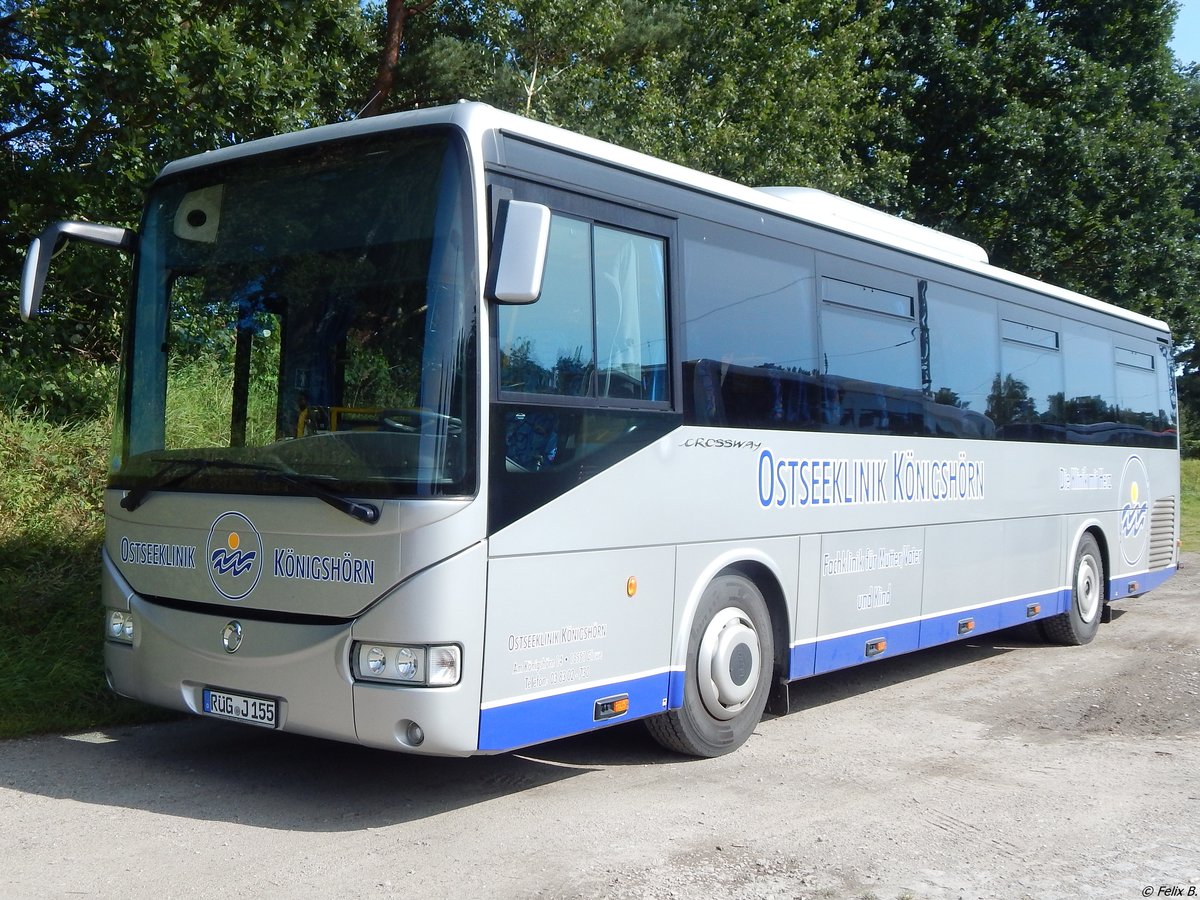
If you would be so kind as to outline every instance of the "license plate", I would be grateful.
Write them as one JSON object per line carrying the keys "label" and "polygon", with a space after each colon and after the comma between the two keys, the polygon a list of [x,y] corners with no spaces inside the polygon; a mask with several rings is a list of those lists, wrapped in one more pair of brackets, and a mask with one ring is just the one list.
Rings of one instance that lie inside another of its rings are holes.
{"label": "license plate", "polygon": [[245,722],[261,726],[275,728],[277,720],[277,701],[210,689],[203,689],[203,709],[206,714]]}

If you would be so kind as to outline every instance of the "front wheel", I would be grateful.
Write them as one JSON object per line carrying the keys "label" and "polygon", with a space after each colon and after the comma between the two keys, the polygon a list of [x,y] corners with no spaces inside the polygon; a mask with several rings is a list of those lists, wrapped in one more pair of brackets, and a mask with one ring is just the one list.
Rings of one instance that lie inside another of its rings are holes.
{"label": "front wheel", "polygon": [[646,721],[651,735],[664,747],[688,755],[712,758],[732,751],[743,745],[760,720],[766,703],[774,667],[774,653],[770,615],[761,592],[749,578],[739,574],[721,574],[705,590],[696,611],[689,637],[683,706]]}
{"label": "front wheel", "polygon": [[1081,540],[1077,551],[1073,568],[1072,594],[1069,611],[1044,620],[1041,624],[1043,634],[1048,641],[1065,645],[1076,646],[1089,643],[1095,637],[1101,620],[1105,594],[1105,574],[1103,560],[1097,543],[1091,534],[1085,534]]}

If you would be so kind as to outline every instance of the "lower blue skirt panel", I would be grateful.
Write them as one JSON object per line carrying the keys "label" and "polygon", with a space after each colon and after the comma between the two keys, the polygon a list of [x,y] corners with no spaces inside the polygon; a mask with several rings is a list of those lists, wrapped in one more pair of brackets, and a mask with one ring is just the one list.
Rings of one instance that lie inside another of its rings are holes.
{"label": "lower blue skirt panel", "polygon": [[1143,593],[1159,586],[1173,576],[1178,571],[1175,565],[1164,569],[1125,575],[1109,580],[1109,599],[1114,600],[1132,596],[1139,596]]}
{"label": "lower blue skirt panel", "polygon": [[[922,619],[873,628],[796,645],[790,649],[789,678],[793,680],[888,658],[917,649],[935,646],[1059,614],[1069,608],[1072,593],[1064,588],[1042,594],[975,607],[943,614],[934,614]],[[867,656],[867,644],[879,639],[886,640],[886,651]],[[1035,614],[1030,614],[1033,605],[1040,607]]]}
{"label": "lower blue skirt panel", "polygon": [[[820,640],[816,644],[814,673],[823,673],[856,665],[860,663],[897,655],[919,648],[920,621],[900,623],[882,628],[866,630],[847,635]],[[886,649],[872,656],[867,657],[867,644],[880,639],[886,641]]]}
{"label": "lower blue skirt panel", "polygon": [[[490,752],[508,750],[575,734],[665,711],[672,672],[664,671],[626,680],[621,680],[562,693],[482,709],[480,716],[479,750]],[[629,698],[629,711],[621,716],[597,721],[595,717],[595,701],[626,693]]]}
{"label": "lower blue skirt panel", "polygon": [[[1067,610],[1071,597],[1069,590],[1060,590],[1042,595],[1015,599],[987,606],[935,616],[922,620],[920,647],[931,647],[1056,615]],[[963,623],[971,621],[975,627],[960,631]],[[1038,612],[1031,612],[1036,605]]]}

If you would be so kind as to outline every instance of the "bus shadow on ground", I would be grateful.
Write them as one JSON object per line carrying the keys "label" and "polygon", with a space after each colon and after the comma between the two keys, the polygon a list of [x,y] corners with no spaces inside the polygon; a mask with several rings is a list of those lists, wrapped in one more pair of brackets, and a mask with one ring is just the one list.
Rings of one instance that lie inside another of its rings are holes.
{"label": "bus shadow on ground", "polygon": [[191,819],[221,821],[258,827],[313,832],[351,831],[412,822],[575,777],[589,769],[538,761],[511,754],[460,759],[413,756],[291,734],[273,733],[235,724],[191,718],[163,724],[124,727],[82,735],[37,738],[0,743],[0,786],[8,790],[89,804],[134,809]]}
{"label": "bus shadow on ground", "polygon": [[[83,735],[36,738],[0,743],[0,785],[9,790],[97,805],[130,808],[179,817],[310,832],[351,831],[406,823],[559,782],[602,768],[699,763],[661,749],[637,721],[503,755],[458,759],[412,756],[205,719],[188,718],[163,724],[121,727]],[[1043,646],[1035,628],[1025,626],[808,679],[790,685],[790,715],[1009,652]]]}

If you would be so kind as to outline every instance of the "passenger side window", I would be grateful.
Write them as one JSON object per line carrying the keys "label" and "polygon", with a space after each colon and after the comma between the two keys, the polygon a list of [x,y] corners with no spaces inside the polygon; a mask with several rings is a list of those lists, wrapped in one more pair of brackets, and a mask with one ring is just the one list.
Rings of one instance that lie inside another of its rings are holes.
{"label": "passenger side window", "polygon": [[1014,319],[1002,318],[1000,325],[1001,339],[1001,372],[995,380],[989,402],[988,415],[996,423],[1002,437],[1009,439],[1051,441],[1064,440],[1064,381],[1059,330],[1030,324]]}
{"label": "passenger side window", "polygon": [[[1160,433],[1172,428],[1174,424],[1173,410],[1167,408],[1173,404],[1160,389],[1160,371],[1166,368],[1166,356],[1155,352],[1154,346],[1139,344],[1135,347],[1118,345],[1114,348],[1117,396],[1115,418],[1124,425],[1143,429],[1147,432]],[[1128,339],[1117,339],[1132,344]]]}
{"label": "passenger side window", "polygon": [[533,394],[610,400],[668,402],[665,242],[659,237],[644,235],[556,213],[551,219],[550,240],[542,293],[532,305],[499,307],[500,393]]}
{"label": "passenger side window", "polygon": [[683,368],[685,416],[689,422],[738,427],[813,428],[824,422],[815,321],[815,258],[812,249],[711,222],[687,219],[683,224],[685,297],[683,315]]}
{"label": "passenger side window", "polygon": [[921,389],[921,342],[914,295],[825,276],[821,278],[821,330],[823,374],[828,396],[829,427],[836,430],[901,434],[924,434],[928,429],[926,414],[927,399]]}
{"label": "passenger side window", "polygon": [[1104,364],[1112,355],[1112,340],[1110,334],[1095,326],[1064,319],[1062,331],[1065,395],[1064,415],[1067,424],[1074,427],[1068,429],[1068,439],[1091,442],[1093,433],[1101,433],[1102,429],[1088,430],[1087,426],[1101,425],[1115,422],[1114,397],[1114,375],[1112,367]]}
{"label": "passenger side window", "polygon": [[929,333],[930,413],[932,434],[986,438],[995,438],[995,424],[987,415],[991,393],[999,370],[999,349],[996,332],[998,323],[996,302],[986,296],[932,282],[927,285]]}
{"label": "passenger side window", "polygon": [[821,281],[822,291],[821,327],[824,370],[827,374],[903,388],[920,389],[920,348],[913,296],[855,284],[835,278],[823,277]]}
{"label": "passenger side window", "polygon": [[685,224],[684,261],[687,292],[684,316],[684,359],[691,364],[708,359],[725,367],[733,366],[789,373],[815,374],[819,370],[814,313],[814,252],[793,244],[715,224],[689,222]]}

